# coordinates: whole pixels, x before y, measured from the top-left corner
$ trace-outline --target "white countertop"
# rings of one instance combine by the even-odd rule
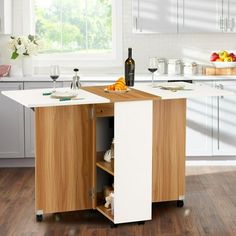
[[[93,104],[102,103],[108,103],[111,101],[105,98],[86,91],[82,89],[79,90],[78,98],[84,98],[80,100],[58,101],[60,100],[49,97],[42,94],[44,93],[53,91],[50,87],[50,89],[35,89],[27,90],[7,91],[3,91],[2,94],[29,108],[38,107],[60,106],[71,105]],[[154,88],[150,85],[137,85],[133,88],[161,97],[163,99],[170,99],[193,98],[197,97],[220,96],[236,96],[236,94],[232,92],[223,90],[200,84],[194,84],[183,82],[176,82],[171,84],[175,84],[184,86],[184,90],[175,91],[175,92],[168,90],[161,89],[159,86],[168,83],[164,82],[165,83],[156,83]],[[59,88],[58,91],[68,91],[70,88]]]
[[[155,81],[181,80],[205,81],[224,81],[235,80],[236,82],[236,76],[206,76],[202,75],[188,76],[177,76],[159,75],[155,75]],[[52,80],[46,75],[36,75],[38,76],[34,76],[24,77],[20,76],[4,77],[0,77],[0,82],[52,82]],[[80,75],[81,81],[82,82],[106,82],[110,83],[115,81],[122,75],[116,74],[106,74],[104,75]],[[135,81],[138,82],[150,82],[151,80],[151,74],[138,74],[136,75],[135,76]],[[59,79],[56,81],[61,82],[68,81],[68,82],[72,81],[72,74],[71,76],[65,75],[61,75]]]
[[[190,98],[201,97],[222,96],[236,96],[236,94],[232,92],[219,89],[211,87],[206,85],[200,84],[194,84],[183,82],[178,82],[172,83],[179,85],[184,86],[183,90],[172,91],[163,89],[157,86],[168,84],[165,82],[163,83],[156,83],[154,84],[154,88],[150,85],[138,85],[134,86],[134,88],[148,93],[151,94],[161,97],[161,99],[173,99]]]
[[[59,101],[59,99],[51,98],[50,95],[43,95],[43,93],[51,92],[53,90],[51,89],[32,89],[30,90],[6,91],[3,91],[2,94],[29,108],[40,107],[61,106],[75,105],[92,104],[103,103],[107,103],[111,102],[109,100],[105,98],[86,91],[81,89],[79,90],[77,98],[82,98],[82,100]],[[70,89],[68,88],[60,88],[56,90],[59,91],[67,91]]]

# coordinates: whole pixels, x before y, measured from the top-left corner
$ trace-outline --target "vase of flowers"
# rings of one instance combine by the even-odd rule
[[[33,73],[33,64],[32,57],[33,55],[37,55],[38,52],[41,48],[41,42],[36,36],[30,35],[28,37],[22,36],[24,37],[18,36],[11,36],[10,40],[11,58],[11,59],[16,60],[17,58],[21,58],[22,62],[22,72],[23,76],[31,76]]]

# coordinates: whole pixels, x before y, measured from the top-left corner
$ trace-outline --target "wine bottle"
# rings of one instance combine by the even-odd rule
[[[135,70],[135,62],[132,58],[132,48],[128,48],[128,57],[125,62],[125,81],[127,86],[134,86],[134,82]]]

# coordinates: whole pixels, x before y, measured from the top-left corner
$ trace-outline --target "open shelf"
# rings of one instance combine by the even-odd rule
[[[112,212],[110,208],[108,209],[103,206],[105,205],[99,205],[101,206],[97,206],[96,209],[106,217],[114,223],[114,215],[113,217]]]
[[[114,160],[112,157],[111,162],[107,162],[103,160],[103,156],[104,152],[98,152],[97,155],[97,161],[96,166],[105,171],[113,176],[114,176]]]

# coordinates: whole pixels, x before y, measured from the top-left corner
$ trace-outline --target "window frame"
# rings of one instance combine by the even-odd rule
[[[117,67],[122,65],[123,54],[122,43],[122,9],[123,3],[122,5],[123,0],[112,0],[112,52],[109,54],[97,53],[83,53],[71,56],[64,54],[60,53],[46,54],[39,54],[33,58],[34,66],[37,67],[47,67],[51,64],[57,64],[64,67],[73,67],[78,66],[83,68],[94,67],[94,68],[99,67]],[[30,15],[30,24],[25,22],[24,28],[28,28],[28,32],[35,34],[35,28],[34,11],[33,0],[24,0],[25,9],[31,8],[29,15]]]

